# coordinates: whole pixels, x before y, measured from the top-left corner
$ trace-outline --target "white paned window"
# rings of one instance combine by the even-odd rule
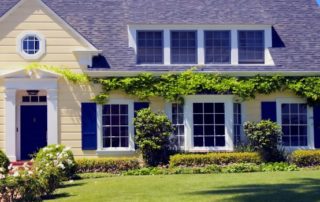
[[[184,146],[184,135],[185,137],[184,128],[184,112],[183,105],[181,104],[173,103],[172,106],[172,122],[175,129],[172,139],[173,142],[175,147],[179,148]]]
[[[234,127],[234,132],[233,130],[234,136],[234,145],[236,146],[240,144],[241,143],[241,139],[242,125],[242,121],[241,104],[239,103],[234,103],[234,123],[233,121]]]
[[[29,60],[36,60],[41,58],[45,53],[45,48],[46,44],[45,43],[45,39],[40,33],[36,32],[24,32],[18,36],[17,41],[17,50],[18,52],[24,59]]]
[[[194,147],[225,147],[225,110],[224,103],[193,103],[193,115]]]
[[[285,146],[295,147],[296,146],[307,146],[308,144],[308,119],[307,104],[297,103],[282,103],[281,106],[281,119],[283,136],[282,137],[282,145]]]
[[[102,136],[103,134],[103,139],[102,143],[104,148],[114,148],[129,147],[129,106],[126,104],[107,104],[109,105],[104,105],[102,111],[102,123],[103,129]]]

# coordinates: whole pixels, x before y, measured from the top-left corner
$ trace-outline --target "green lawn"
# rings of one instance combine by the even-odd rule
[[[282,172],[230,174],[192,175],[145,176],[135,176],[113,177],[81,180],[70,183],[66,183],[65,187],[58,190],[53,199],[47,201],[67,201],[82,202],[95,201],[99,202],[110,201],[120,202],[125,201],[131,202],[138,201],[157,201],[161,202],[168,201],[172,202],[179,201],[190,201],[194,202],[209,201],[245,201],[252,202],[256,201],[261,202],[268,201],[272,202],[281,201],[298,202],[320,201],[320,171],[300,171],[298,172]]]

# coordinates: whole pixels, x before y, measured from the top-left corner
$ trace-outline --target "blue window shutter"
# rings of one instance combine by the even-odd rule
[[[97,148],[97,107],[96,103],[82,103],[81,108],[82,131],[82,149],[85,150],[96,150]]]
[[[320,147],[320,107],[319,105],[315,105],[313,108],[314,118],[314,140],[315,148],[319,149]]]
[[[142,109],[148,108],[149,107],[149,103],[147,102],[135,102],[134,105],[134,117],[136,117],[136,112]]]
[[[277,122],[277,115],[276,102],[262,102],[261,105],[261,119],[264,120],[270,120],[274,122]]]

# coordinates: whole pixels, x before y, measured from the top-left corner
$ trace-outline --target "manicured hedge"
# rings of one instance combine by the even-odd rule
[[[84,159],[78,159],[76,160],[77,168],[77,172],[80,173],[101,172],[113,173],[115,174],[120,173],[120,172],[134,169],[138,169],[140,167],[140,163],[138,159],[136,158],[86,158]]]
[[[260,155],[258,153],[250,152],[231,152],[227,153],[217,152],[216,153],[198,154],[178,154],[170,157],[170,166],[182,166],[186,167],[205,166],[214,164],[219,165],[226,165],[234,163],[253,163],[258,164],[262,162]]]
[[[291,160],[292,162],[300,167],[319,166],[320,164],[320,150],[295,150],[291,155]]]

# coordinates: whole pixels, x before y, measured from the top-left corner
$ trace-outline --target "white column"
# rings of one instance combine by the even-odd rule
[[[6,115],[5,124],[5,131],[6,141],[5,139],[6,145],[6,154],[10,160],[11,161],[16,161],[17,159],[17,145],[16,118],[16,89],[6,89],[5,94],[5,110]]]
[[[188,99],[185,99],[184,109],[185,123],[184,129],[185,133],[185,151],[188,151],[192,149],[193,147],[193,108],[192,101]]]
[[[232,98],[229,98],[225,103],[225,130],[226,146],[225,144],[226,150],[232,150],[234,149],[233,138],[234,140],[233,131],[233,102]]]
[[[102,105],[97,105],[97,149],[98,151],[103,149],[102,136],[103,136],[102,131]]]
[[[238,65],[238,53],[239,55],[238,48],[238,31],[236,29],[232,29],[231,32],[231,64],[234,65]]]
[[[198,59],[198,64],[200,65],[204,65],[205,63],[205,58],[204,41],[204,30],[200,29],[198,29],[197,34],[198,32],[197,37],[198,47],[197,51]]]
[[[164,65],[170,65],[171,61],[171,53],[170,49],[171,43],[170,39],[171,39],[170,35],[170,31],[169,29],[165,29],[164,32]]]
[[[58,128],[58,104],[57,97],[58,97],[56,89],[48,89],[47,92],[47,117],[48,122],[47,133],[47,141],[48,145],[53,144],[57,144],[59,143]]]

